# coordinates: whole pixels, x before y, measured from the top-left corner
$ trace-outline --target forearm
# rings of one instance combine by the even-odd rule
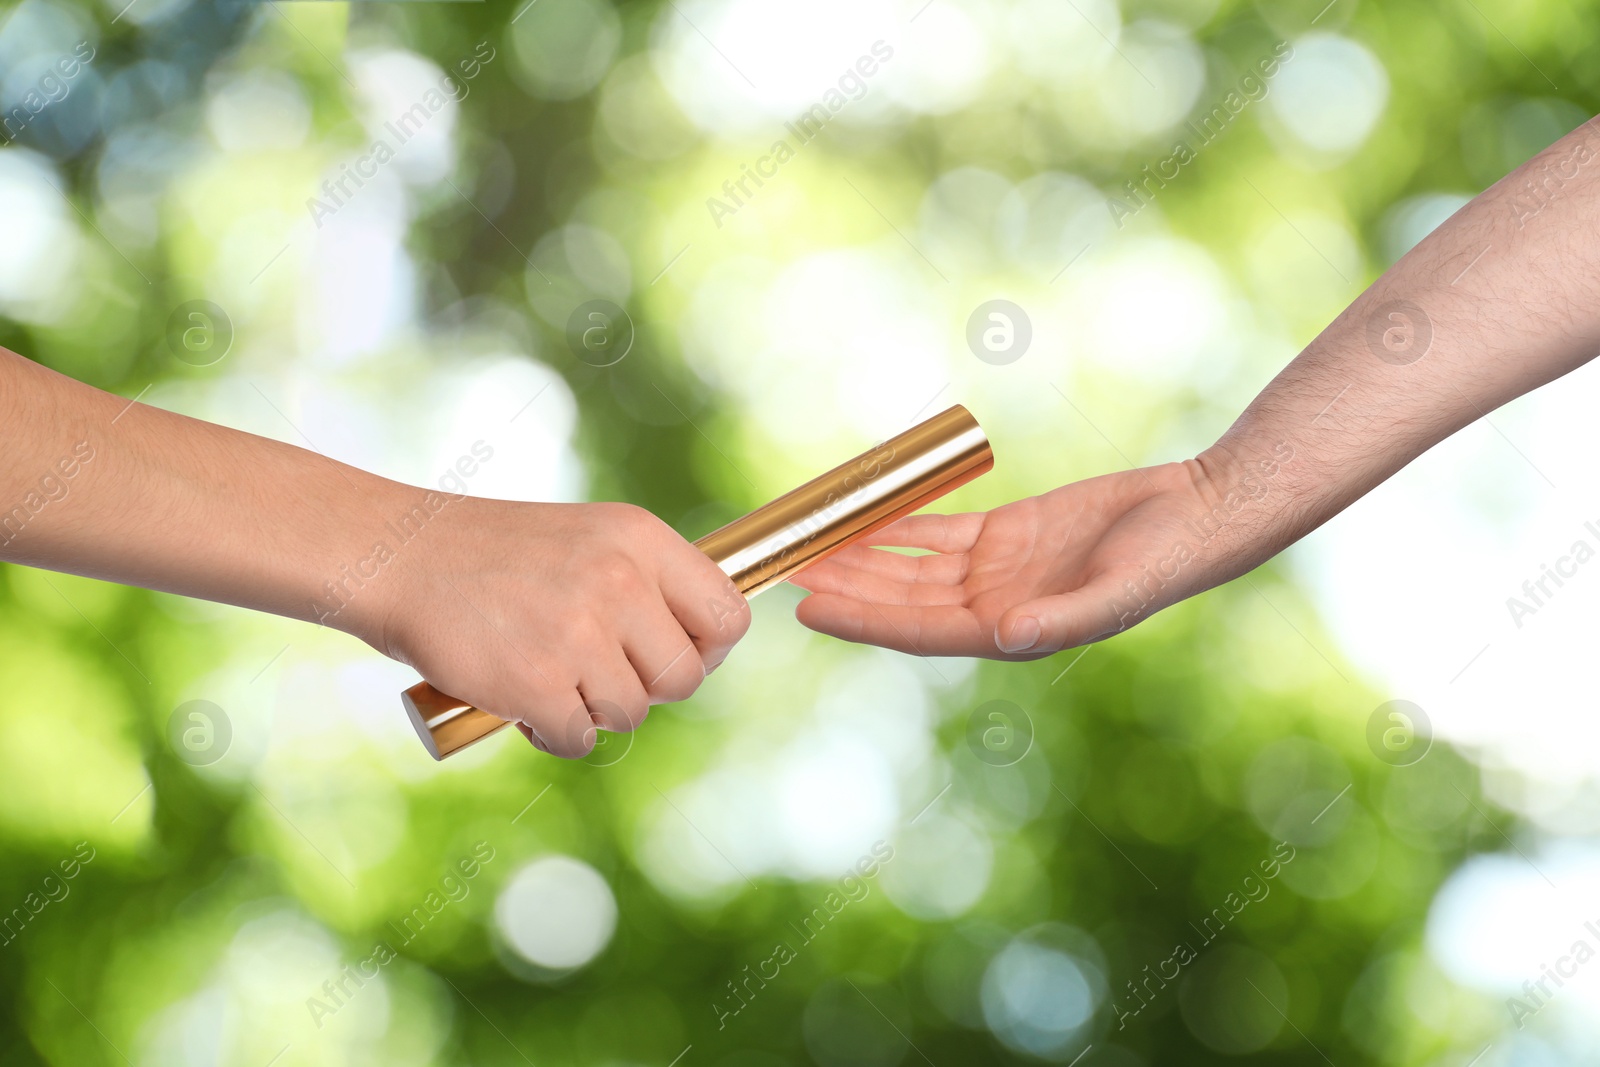
[[[1264,559],[1318,526],[1442,439],[1508,401],[1582,365],[1600,350],[1600,161],[1600,124],[1591,121],[1479,196],[1431,234],[1366,291],[1269,384],[1237,421],[1199,461],[1213,482],[1226,489],[1287,447],[1293,452],[1274,477],[1273,504],[1241,523],[1253,562]]]
[[[379,631],[382,596],[364,595],[349,574],[371,559],[376,542],[396,540],[386,527],[431,494],[348,467],[310,451],[125,400],[89,387],[0,349],[0,446],[7,458],[0,473],[0,559],[257,609],[330,625],[367,637]]]

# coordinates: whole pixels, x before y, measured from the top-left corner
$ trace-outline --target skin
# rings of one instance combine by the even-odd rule
[[[628,731],[642,723],[651,705],[683,700],[723,659],[749,626],[749,606],[712,561],[647,512],[625,504],[541,504],[491,500],[431,491],[389,481],[310,451],[114,397],[0,348],[0,510],[0,549],[3,560],[260,610],[338,628],[413,668],[439,689],[519,725],[537,747],[565,758],[592,750],[597,729]],[[409,513],[424,515],[414,536],[402,541],[392,527]],[[386,562],[373,562],[378,541],[393,550]],[[342,581],[346,595],[330,598],[328,583]],[[372,575],[358,585],[345,577],[352,569]]]
[[[333,626],[414,667],[435,686],[520,725],[537,746],[565,757],[587,753],[599,728],[631,730],[654,704],[686,698],[748,628],[748,606],[711,562],[648,513],[620,504],[550,505],[448,497],[389,481],[301,449],[115,398],[0,349],[0,435],[8,457],[0,481],[0,524],[51,478],[50,501],[0,532],[0,559],[262,610]],[[1600,138],[1591,122],[1568,136],[1462,209],[1386,273],[1277,376],[1217,443],[1191,460],[1088,479],[981,514],[916,516],[886,529],[874,544],[925,549],[924,557],[855,546],[794,579],[812,592],[797,609],[802,623],[822,632],[919,654],[1031,659],[1113,635],[1166,606],[1244,574],[1321,524],[1443,438],[1506,402],[1587,362],[1600,348],[1600,243],[1587,239],[1600,223]],[[328,613],[326,584],[367,558],[393,521],[419,506],[433,517],[336,612]],[[93,457],[70,464],[85,444]]]
[[[1520,395],[1570,372],[1600,353],[1600,243],[1591,239],[1600,223],[1600,123],[1592,119],[1463,207],[1384,274],[1279,373],[1215,444],[1190,460],[1091,478],[979,514],[911,516],[792,579],[812,593],[796,609],[801,622],[819,632],[915,654],[1030,660],[1116,634],[1163,608],[1246,573],[1315,529],[1445,437]],[[933,554],[909,556],[883,547],[923,549]]]

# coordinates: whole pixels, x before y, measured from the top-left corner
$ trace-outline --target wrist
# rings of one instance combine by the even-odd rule
[[[1229,434],[1191,461],[1204,512],[1199,520],[1206,537],[1204,556],[1229,562],[1230,577],[1246,572],[1272,556],[1299,536],[1294,530],[1305,503],[1297,464],[1302,458],[1295,442],[1287,437],[1241,440]]]
[[[306,575],[308,619],[361,639],[385,655],[395,656],[395,620],[403,605],[416,597],[411,588],[425,569],[416,558],[423,549],[440,540],[440,527],[468,498],[399,483],[357,472],[358,478],[371,481],[353,495],[328,543],[334,548],[318,556]]]

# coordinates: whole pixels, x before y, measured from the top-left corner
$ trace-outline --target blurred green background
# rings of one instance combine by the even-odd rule
[[[0,344],[113,392],[292,442],[422,485],[487,447],[468,492],[524,499],[633,501],[693,538],[954,401],[969,405],[991,432],[999,464],[951,503],[981,509],[1099,472],[1195,454],[1359,290],[1459,205],[1592,114],[1600,87],[1595,4],[1173,0],[908,0],[235,4],[205,0],[27,0],[0,10]],[[1590,1004],[1576,991],[1519,1031],[1499,990],[1448,973],[1427,940],[1434,894],[1475,853],[1515,853],[1519,818],[1482,794],[1479,768],[1443,738],[1400,755],[1369,743],[1369,720],[1391,695],[1348,661],[1289,567],[1276,563],[1102,645],[1027,665],[917,660],[821,639],[796,625],[787,586],[758,600],[752,635],[697,696],[573,764],[504,736],[436,765],[410,735],[397,696],[415,677],[341,635],[240,611],[9,566],[0,585],[0,909],[0,1062],[7,1064],[594,1064],[876,1067],[923,1062],[1421,1064],[1591,1063]],[[1021,307],[1032,339],[1011,363],[981,359],[966,340],[974,309],[995,298]],[[621,308],[615,363],[568,340],[574,310],[597,299]],[[787,128],[817,104],[829,120],[807,141]]]

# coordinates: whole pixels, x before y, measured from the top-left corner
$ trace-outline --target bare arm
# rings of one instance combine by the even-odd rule
[[[1198,458],[1225,484],[1232,472],[1286,440],[1295,444],[1295,460],[1286,468],[1293,499],[1267,519],[1254,555],[1264,558],[1305,535],[1444,438],[1507,402],[1577,368],[1600,352],[1600,122],[1591,120],[1467,204],[1372,285],[1266,387],[1218,442]]]
[[[336,627],[413,666],[438,687],[504,718],[520,720],[540,748],[577,756],[593,745],[593,724],[627,730],[641,722],[650,704],[685,698],[749,625],[745,603],[716,565],[646,512],[621,504],[545,505],[479,499],[402,485],[299,448],[114,397],[0,350],[0,559],[237,605]]]
[[[883,531],[875,543],[932,550],[917,558],[857,546],[796,578],[813,593],[797,610],[802,622],[822,632],[920,654],[1034,658],[1120,632],[1162,608],[1245,573],[1316,528],[1448,435],[1515,397],[1573,370],[1600,351],[1600,122],[1591,120],[1462,208],[1372,285],[1270,383],[1219,441],[1192,460],[1088,479],[981,514],[913,517]]]
[[[335,606],[323,584],[343,577],[339,569],[366,557],[383,522],[423,500],[424,491],[394,483],[305,450],[117,398],[0,349],[0,425],[7,457],[0,476],[0,559],[238,605],[309,621],[320,621],[317,604]],[[382,598],[356,596],[329,623],[369,639],[380,631]]]

